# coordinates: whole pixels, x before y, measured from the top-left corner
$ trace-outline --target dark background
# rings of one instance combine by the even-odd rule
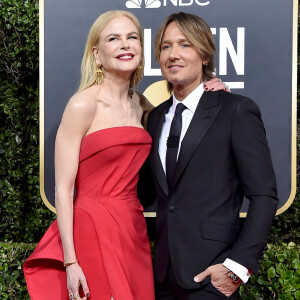
[[[44,18],[45,30],[45,58],[45,94],[41,96],[41,102],[44,102],[45,114],[40,120],[44,127],[45,145],[41,145],[41,152],[45,153],[44,166],[44,176],[45,191],[40,190],[43,197],[54,206],[54,167],[53,163],[55,134],[67,101],[76,91],[80,78],[80,65],[88,32],[95,19],[103,12],[114,9],[123,9],[128,10],[136,15],[144,29],[152,28],[152,55],[151,64],[152,68],[160,68],[154,57],[153,43],[155,34],[160,24],[169,13],[183,11],[199,15],[209,24],[211,28],[216,28],[215,40],[217,51],[219,48],[220,28],[227,28],[236,51],[237,27],[245,27],[245,58],[244,75],[237,75],[229,55],[227,55],[227,75],[218,76],[225,82],[244,82],[244,89],[232,89],[232,92],[245,95],[253,99],[260,106],[272,155],[277,180],[280,203],[278,208],[284,206],[287,201],[291,202],[295,195],[291,195],[292,175],[291,166],[296,164],[296,159],[291,157],[291,146],[292,138],[296,139],[296,134],[292,137],[291,129],[296,120],[292,120],[292,31],[293,1],[271,0],[260,1],[256,0],[247,1],[233,0],[227,0],[225,5],[224,1],[212,0],[207,6],[200,6],[195,1],[187,0],[181,2],[194,4],[187,6],[174,6],[170,0],[161,0],[161,8],[145,8],[144,0],[141,8],[127,9],[125,5],[126,1],[119,0],[101,1],[66,0],[62,2],[58,0],[45,1],[45,14]],[[162,76],[145,76],[138,89],[141,93],[155,81],[162,80]],[[248,200],[243,204],[242,213],[247,210]],[[216,62],[217,76],[219,61],[218,56]],[[294,90],[294,102],[297,94]]]

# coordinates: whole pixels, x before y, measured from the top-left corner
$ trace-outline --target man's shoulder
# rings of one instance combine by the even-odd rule
[[[163,113],[165,113],[166,109],[170,106],[170,99],[163,101],[162,103],[155,107],[151,110],[150,114],[152,117],[155,116],[159,115]]]
[[[234,93],[230,93],[222,90],[215,92],[219,94],[219,100],[225,104],[232,105],[234,105],[245,102],[254,102],[252,99],[246,96]]]
[[[230,108],[245,107],[251,108],[258,109],[258,106],[254,100],[246,96],[234,93],[231,93],[222,90],[214,92],[212,92],[216,94],[218,99],[217,102],[223,106],[226,107]]]
[[[215,93],[219,93],[218,100],[219,104],[221,104],[228,112],[228,110],[232,111],[236,113],[240,113],[248,111],[254,112],[260,114],[260,109],[259,107],[254,100],[246,96],[233,93],[229,93],[224,91],[218,91]]]

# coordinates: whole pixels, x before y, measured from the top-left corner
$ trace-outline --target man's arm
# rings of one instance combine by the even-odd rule
[[[254,272],[258,272],[262,259],[272,221],[276,213],[278,203],[276,181],[264,127],[259,109],[253,101],[249,99],[243,101],[237,105],[232,125],[231,136],[231,140],[235,163],[245,195],[250,201],[248,212],[243,228],[229,255],[229,259],[237,263]],[[196,282],[202,281],[207,275],[211,276],[212,284],[227,296],[233,293],[238,287],[231,278],[225,275],[227,270],[221,263],[210,267],[206,270],[195,277]]]
[[[266,138],[266,134],[259,109],[255,103],[250,99],[241,103],[237,106],[232,126],[232,147],[239,176],[245,195],[250,201],[248,212],[244,224],[243,228],[228,258],[244,266],[255,273],[258,272],[262,259],[269,231],[278,206],[277,190],[276,181],[271,158],[270,152]]]

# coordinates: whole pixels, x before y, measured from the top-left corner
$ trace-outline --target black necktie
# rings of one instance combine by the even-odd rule
[[[186,108],[183,103],[179,103],[176,107],[175,114],[174,116],[171,124],[169,136],[167,142],[166,164],[166,176],[169,187],[171,187],[172,180],[175,172],[176,165],[177,159],[177,155],[179,144],[180,137],[182,126],[182,113]]]

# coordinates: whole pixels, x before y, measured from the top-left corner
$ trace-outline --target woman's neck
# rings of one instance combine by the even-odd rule
[[[99,98],[106,99],[110,99],[110,101],[114,101],[118,102],[125,103],[128,101],[128,95],[130,82],[129,81],[119,77],[117,78],[112,78],[108,76],[104,79],[104,80],[102,84],[96,86],[97,94],[99,94]]]

